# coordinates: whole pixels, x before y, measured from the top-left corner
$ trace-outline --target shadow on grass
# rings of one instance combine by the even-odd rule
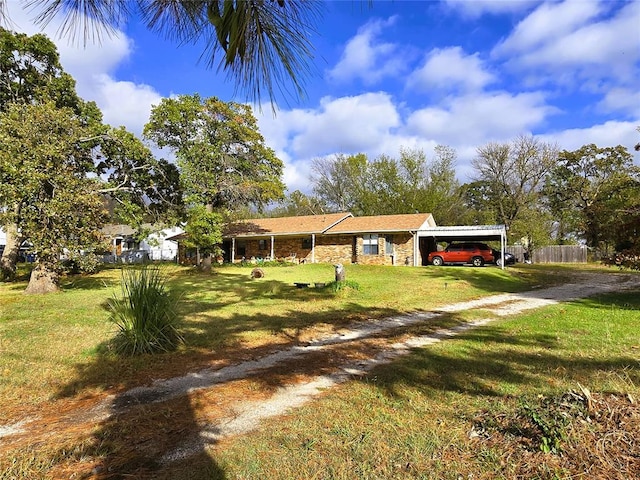
[[[216,368],[266,356],[270,351],[301,343],[304,330],[322,324],[326,331],[335,330],[357,319],[392,316],[401,313],[392,309],[365,308],[354,299],[340,302],[342,306],[309,313],[296,310],[295,304],[332,297],[333,293],[327,289],[300,289],[276,280],[255,281],[243,276],[220,272],[211,279],[194,274],[193,281],[182,278],[171,285],[186,298],[179,311],[187,320],[182,328],[190,348],[173,353],[120,359],[109,353],[107,345],[103,345],[90,363],[78,365],[76,379],[57,392],[59,397],[72,396],[84,388],[97,387],[120,392],[112,403],[113,415],[102,423],[94,436],[96,447],[85,452],[87,456],[102,458],[97,478],[201,478],[224,479],[226,474],[207,454],[206,447],[213,442],[200,435],[201,429],[196,410],[185,390],[164,397],[153,395],[132,397],[128,389],[148,384],[154,379],[177,377],[192,372],[198,372],[215,362]],[[379,371],[377,384],[391,395],[402,396],[406,386],[422,389],[427,395],[436,391],[448,391],[491,396],[503,395],[502,384],[525,385],[530,388],[544,385],[549,373],[558,368],[571,369],[593,373],[600,370],[622,368],[630,360],[625,358],[604,360],[565,358],[555,352],[557,345],[556,337],[549,333],[532,335],[510,334],[498,328],[487,328],[463,334],[450,341],[462,346],[442,353],[439,349],[423,349]],[[265,298],[286,299],[295,305],[284,313],[216,315],[217,310],[232,303],[263,302]],[[246,334],[260,330],[279,337],[276,344],[246,349]],[[283,386],[287,376],[271,375],[265,381],[271,389]],[[197,373],[188,388],[211,385],[205,377],[199,385]],[[185,457],[179,455],[187,438],[194,438]],[[211,291],[234,292],[231,298],[222,298]],[[453,316],[448,321],[455,323],[457,319]]]
[[[632,385],[640,384],[640,365],[637,358],[604,351],[599,354],[585,354],[578,348],[574,351],[563,349],[559,337],[572,334],[573,329],[564,331],[561,323],[546,333],[528,331],[526,325],[515,332],[499,325],[482,327],[465,332],[447,341],[446,348],[429,347],[415,350],[412,354],[376,371],[377,385],[390,396],[403,397],[406,388],[416,388],[428,395],[436,395],[443,391],[475,396],[502,397],[514,391],[531,393],[549,390],[567,383],[576,388],[578,381],[586,385],[601,382],[603,376],[612,375]],[[637,309],[638,300],[636,292],[625,292],[597,296],[572,302],[576,305],[591,309]],[[583,335],[589,333],[589,324],[584,327]]]
[[[354,301],[346,301],[343,297],[339,307],[309,313],[296,310],[295,303],[330,298],[335,295],[329,288],[299,289],[280,281],[254,281],[230,274],[217,274],[214,279],[195,277],[193,285],[187,278],[171,286],[184,300],[178,310],[184,319],[181,328],[188,347],[171,353],[120,358],[111,353],[108,342],[99,346],[90,363],[77,364],[75,380],[63,386],[57,393],[57,398],[72,397],[86,389],[94,388],[118,391],[110,406],[112,415],[100,425],[90,446],[79,455],[101,459],[96,478],[146,478],[225,479],[225,473],[207,454],[206,447],[216,442],[200,435],[201,427],[188,393],[192,388],[211,386],[211,377],[203,370],[214,365],[216,369],[249,360],[261,358],[273,351],[302,343],[305,330],[322,324],[323,332],[331,332],[359,318],[391,316],[399,312],[389,309],[366,309]],[[258,314],[240,313],[224,316],[215,315],[218,310],[229,303],[263,301],[265,297],[291,301],[295,305],[283,313],[273,314],[263,311]],[[180,390],[168,392],[142,389],[141,394],[132,394],[130,389],[150,384],[154,379],[178,378],[191,372],[188,383]],[[257,381],[274,390],[289,381],[287,375],[270,375]],[[237,299],[222,300],[214,294],[200,295],[209,288],[235,292]],[[247,347],[247,333],[260,332],[261,337],[269,339],[256,347]],[[187,443],[188,451],[181,457],[185,439],[194,439]]]

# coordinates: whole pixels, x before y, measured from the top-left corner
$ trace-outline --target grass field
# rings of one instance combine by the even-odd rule
[[[518,427],[518,412],[528,412],[529,423],[567,391],[580,391],[578,383],[596,394],[607,392],[639,398],[639,297],[637,292],[551,307],[467,333],[452,341],[427,348],[330,392],[319,401],[265,427],[255,434],[209,449],[198,458],[142,476],[143,465],[134,478],[492,478],[513,478],[525,464],[540,478],[561,478],[574,467],[562,465],[562,456],[546,454],[540,462],[540,438],[529,438],[530,445],[521,445],[512,430]],[[331,264],[265,268],[265,279],[250,279],[250,268],[223,267],[210,276],[177,266],[162,267],[170,286],[181,295],[180,310],[186,344],[174,353],[120,359],[108,349],[115,331],[104,305],[119,289],[120,271],[114,268],[93,276],[67,278],[62,293],[35,297],[22,295],[26,283],[0,284],[0,425],[13,422],[38,411],[43,406],[118,392],[157,379],[183,374],[205,366],[229,363],[267,349],[302,342],[354,322],[411,311],[435,309],[442,305],[501,292],[517,292],[562,281],[572,275],[572,268],[528,265],[503,271],[496,268],[403,268],[347,266],[347,278],[360,287],[337,293],[328,288],[296,289],[293,282],[329,282],[334,278]],[[48,478],[60,463],[71,473],[79,460],[115,454],[131,434],[115,429],[81,433],[63,449],[31,448],[13,451],[11,458],[0,459],[1,478]],[[178,408],[146,413],[159,431]],[[80,442],[95,443],[97,437],[101,447],[76,453]],[[191,415],[211,407],[192,399]],[[500,428],[502,422],[511,419],[515,426]],[[557,419],[541,419],[558,429]],[[543,437],[555,442],[552,428]]]
[[[637,478],[640,473],[640,410],[637,403],[640,398],[640,296],[636,293],[606,296],[550,307],[476,330],[418,352],[326,394],[321,401],[292,413],[287,419],[270,422],[256,434],[230,443],[215,451],[216,468],[227,473],[227,478],[328,478],[353,479],[431,478],[435,479],[504,478]],[[571,410],[569,392],[584,397],[580,385],[593,391],[593,412]],[[550,446],[558,436],[558,454],[544,453],[541,448],[546,436]],[[547,432],[541,431],[534,418],[548,426]],[[615,422],[627,425],[622,430],[616,429]]]

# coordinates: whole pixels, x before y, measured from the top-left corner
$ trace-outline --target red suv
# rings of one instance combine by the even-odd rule
[[[487,262],[492,263],[494,259],[491,247],[482,243],[453,243],[448,245],[446,249],[442,251],[437,251],[429,253],[428,258],[428,262],[435,266],[440,266],[444,264],[471,264],[477,267],[482,266]]]

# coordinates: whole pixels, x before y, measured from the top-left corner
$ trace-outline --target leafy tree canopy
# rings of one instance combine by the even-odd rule
[[[265,143],[249,106],[232,102],[224,102],[214,97],[203,99],[198,95],[184,95],[174,98],[166,98],[152,110],[150,121],[145,125],[144,136],[160,147],[168,147],[174,151],[180,168],[181,180],[188,204],[204,205],[221,212],[247,205],[259,207],[283,197],[284,186],[282,179],[283,163]]]
[[[184,95],[174,98],[166,98],[152,110],[150,121],[145,125],[144,136],[158,146],[170,148],[175,154],[180,171],[180,178],[186,201],[189,207],[187,231],[190,235],[190,240],[203,249],[206,254],[203,265],[204,271],[211,268],[211,254],[215,252],[214,244],[221,240],[220,227],[223,217],[229,218],[234,211],[251,207],[261,209],[268,203],[282,199],[285,186],[282,182],[283,163],[266,144],[258,129],[256,120],[249,106],[232,102],[224,102],[214,97],[203,99],[198,95]]]
[[[54,43],[43,34],[30,35],[15,33],[0,27],[0,111],[4,111],[9,103],[39,102],[48,100],[52,100],[58,107],[69,107],[77,109],[82,103],[75,91],[75,81],[70,75],[64,72],[60,64],[58,52]]]
[[[546,180],[545,190],[552,212],[564,221],[564,230],[586,240],[588,246],[606,250],[610,247],[619,250],[631,247],[638,243],[638,233],[640,229],[640,168],[634,166],[632,157],[624,146],[608,147],[599,147],[594,144],[588,144],[575,151],[561,151],[557,164]]]
[[[337,155],[329,159],[315,159],[312,165],[312,176],[313,190],[320,204],[324,204],[334,211],[349,211],[357,215],[378,215],[423,212],[437,212],[438,222],[445,225],[453,223],[460,212],[461,203],[458,193],[459,185],[455,177],[455,151],[448,146],[437,146],[435,158],[429,162],[422,150],[401,149],[398,159],[383,155],[371,161],[363,154],[349,156]]]

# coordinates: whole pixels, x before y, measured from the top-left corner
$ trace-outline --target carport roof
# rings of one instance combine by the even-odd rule
[[[473,240],[482,241],[499,240],[506,237],[506,230],[504,225],[476,225],[474,226],[436,226],[422,229],[417,233],[421,237],[434,237],[438,240],[451,241],[466,241]]]

